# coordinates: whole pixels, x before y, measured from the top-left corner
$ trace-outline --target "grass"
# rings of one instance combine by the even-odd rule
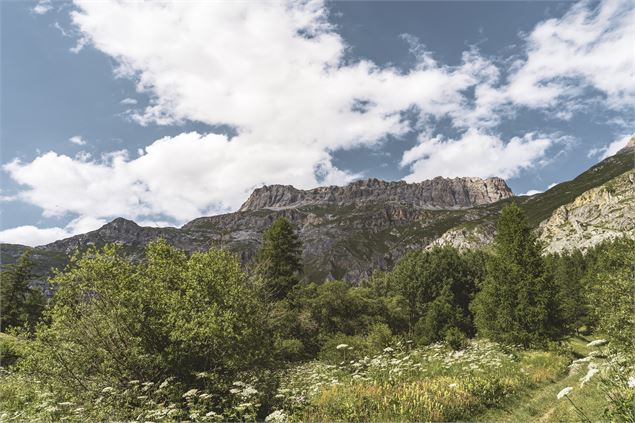
[[[313,361],[294,365],[280,373],[281,384],[275,393],[272,414],[282,421],[485,421],[510,422],[527,421],[546,422],[569,421],[625,421],[630,417],[605,415],[607,405],[605,380],[611,377],[611,356],[606,356],[603,347],[590,347],[586,344],[593,339],[580,336],[568,340],[565,347],[557,351],[519,350],[483,340],[472,340],[464,350],[454,351],[441,344],[414,348],[410,342],[400,342],[371,357],[352,359],[358,355],[346,345],[332,346],[331,362]],[[206,394],[181,387],[177,398],[186,403],[184,411],[179,406],[162,402],[165,382],[159,386],[132,380],[129,387],[119,393],[112,387],[101,403],[85,404],[77,399],[60,398],[33,378],[0,368],[0,421],[85,421],[98,416],[115,416],[120,407],[130,403],[129,398],[147,398],[148,403],[138,409],[139,416],[155,421],[189,420],[208,421],[227,419],[254,419],[258,392],[243,382],[236,382],[228,403],[230,414],[209,413]],[[593,366],[599,369],[598,374],[583,384],[582,379]],[[557,399],[557,395],[565,386],[574,388],[567,398]],[[624,404],[632,403],[632,389],[627,387]],[[631,363],[626,365],[629,370],[619,370],[626,375],[633,370]],[[2,336],[1,341],[10,341],[12,337]]]
[[[507,398],[529,389],[558,379],[567,370],[568,358],[552,352],[507,350],[494,343],[482,341],[472,341],[466,350],[455,352],[438,343],[428,347],[412,349],[406,344],[400,344],[371,358],[367,357],[360,360],[346,360],[347,349],[342,350],[342,361],[337,365],[330,365],[320,362],[307,363],[291,369],[282,379],[283,385],[279,391],[280,409],[293,420],[300,421],[448,421],[469,420],[502,402]]]

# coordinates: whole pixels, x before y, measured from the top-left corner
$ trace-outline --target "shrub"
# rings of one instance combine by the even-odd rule
[[[23,367],[46,382],[52,390],[90,401],[100,397],[107,386],[122,391],[134,380],[157,385],[172,377],[175,386],[209,392],[217,411],[221,412],[219,399],[226,396],[233,381],[243,379],[245,373],[256,376],[271,366],[272,338],[266,325],[265,307],[258,301],[257,288],[250,284],[236,257],[225,250],[213,250],[188,257],[161,240],[148,245],[145,262],[135,264],[124,258],[115,246],[106,246],[103,251],[92,250],[73,262],[69,269],[58,274],[51,282],[57,287],[54,305],[48,313],[51,326],[40,325]],[[144,400],[132,398],[128,408],[140,407]]]

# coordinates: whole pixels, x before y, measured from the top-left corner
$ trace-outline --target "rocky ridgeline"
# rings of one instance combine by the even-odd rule
[[[271,185],[256,189],[242,206],[239,211],[246,211],[262,209],[276,209],[295,208],[307,206],[340,206],[372,204],[391,202],[405,204],[424,209],[462,209],[495,202],[514,195],[502,178],[436,178],[416,183],[407,183],[403,181],[389,182],[376,179],[361,180],[342,187],[337,186],[321,187],[309,190],[301,190],[289,185]]]

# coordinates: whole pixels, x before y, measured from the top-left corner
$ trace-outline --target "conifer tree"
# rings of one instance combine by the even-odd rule
[[[477,295],[472,306],[478,333],[482,336],[504,343],[527,346],[539,344],[557,336],[557,327],[556,308],[554,302],[554,290],[550,279],[545,276],[545,265],[540,253],[540,247],[522,209],[514,203],[503,209],[497,224],[497,232],[493,255],[487,259],[486,272],[481,291]]]
[[[33,264],[30,256],[32,251],[26,250],[15,263],[5,267],[0,275],[1,280],[0,287],[0,330],[5,331],[11,327],[20,326],[24,324],[33,324],[39,317],[44,306],[45,301],[44,297],[40,291],[36,289],[32,289],[29,285],[32,276],[32,270]]]
[[[272,297],[276,299],[284,298],[295,285],[299,282],[303,267],[301,259],[301,244],[292,224],[287,218],[281,217],[272,223],[271,227],[263,234],[263,242],[256,256],[256,271],[263,277],[265,285]]]

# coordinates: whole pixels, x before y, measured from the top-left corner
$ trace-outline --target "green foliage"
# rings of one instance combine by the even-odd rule
[[[519,344],[524,346],[537,345],[558,337],[559,331],[555,303],[555,290],[552,281],[545,276],[543,259],[540,254],[540,247],[523,211],[514,202],[503,209],[497,224],[497,235],[495,241],[494,254],[487,259],[486,274],[482,287],[472,306],[479,335],[508,344]]]
[[[405,307],[407,324],[421,343],[429,343],[443,340],[445,331],[451,328],[457,328],[470,337],[474,332],[469,305],[475,293],[478,279],[482,276],[481,263],[476,254],[459,254],[456,249],[449,247],[437,247],[430,250],[412,252],[398,262],[393,271],[386,276],[374,278],[375,289],[395,295],[404,300],[400,302]]]
[[[635,260],[635,241],[624,237],[601,243],[588,253],[590,264],[582,282],[585,286],[592,319],[598,330],[607,334],[612,341],[612,345],[628,351],[635,349],[635,342],[632,337],[635,329],[635,313],[633,313],[633,304],[635,304],[635,279],[633,271]]]
[[[257,287],[250,284],[236,257],[225,250],[212,250],[189,257],[160,240],[148,245],[145,262],[136,264],[124,259],[115,246],[106,246],[103,251],[91,250],[75,261],[67,271],[57,274],[51,282],[57,287],[54,305],[48,312],[50,326],[40,324],[28,358],[21,363],[24,368],[44,381],[56,391],[88,400],[98,398],[106,386],[122,390],[133,380],[157,384],[171,377],[178,385],[207,391],[215,398],[222,398],[233,382],[244,373],[258,374],[270,366],[271,336],[263,318],[266,311],[258,300]],[[131,406],[140,406],[139,401],[132,400]]]
[[[559,327],[563,333],[570,333],[577,332],[580,327],[588,323],[587,317],[588,313],[587,302],[584,293],[582,282],[586,269],[586,261],[580,250],[575,250],[571,252],[559,254],[552,254],[545,257],[546,269],[547,275],[551,280],[555,290],[555,304],[557,308],[557,322]]]
[[[40,290],[29,287],[29,283],[32,278],[32,273],[33,263],[31,259],[31,250],[27,249],[14,264],[7,265],[0,274],[1,281],[0,286],[0,330],[5,332],[10,328],[26,325],[33,326],[39,318],[46,303],[46,299]]]
[[[284,298],[299,281],[302,272],[301,249],[301,244],[292,224],[288,219],[283,217],[276,220],[264,234],[262,244],[256,255],[256,272],[261,275],[272,298],[277,299]]]
[[[384,298],[377,297],[371,289],[362,287],[352,287],[344,281],[329,281],[320,285],[314,284],[302,284],[295,287],[284,300],[278,301],[272,306],[271,319],[275,334],[277,349],[282,360],[288,360],[315,357],[326,343],[337,334],[344,336],[366,335],[375,324],[387,321],[390,315],[389,306]],[[295,345],[294,351],[289,351],[289,345]]]

